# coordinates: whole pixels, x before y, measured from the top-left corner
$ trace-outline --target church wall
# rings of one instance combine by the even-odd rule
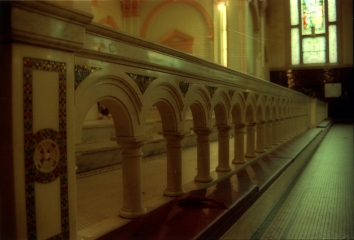
[[[349,0],[340,0],[341,7],[340,8],[341,14],[340,12],[339,17],[341,17],[341,27],[343,34],[343,44],[339,44],[339,46],[343,48],[341,50],[343,54],[343,64],[345,65],[349,64],[353,65],[353,10],[352,12],[353,6],[353,1]]]

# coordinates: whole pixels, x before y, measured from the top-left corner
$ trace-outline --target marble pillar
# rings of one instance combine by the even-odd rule
[[[256,124],[255,122],[251,122],[247,124],[247,141],[246,152],[245,157],[250,158],[256,157],[255,150],[255,138],[256,128]]]
[[[264,147],[265,137],[265,122],[263,121],[261,121],[257,123],[257,137],[256,152],[259,153],[264,153],[265,151]]]
[[[135,218],[145,213],[146,209],[143,207],[142,200],[142,186],[141,182],[142,166],[142,153],[141,148],[145,143],[145,139],[140,139],[132,137],[128,140],[124,140],[127,139],[123,137],[121,138],[117,138],[117,142],[122,148],[122,172],[123,178],[122,182],[123,186],[123,205],[119,213],[120,216],[124,218]]]
[[[278,144],[278,120],[274,119],[276,120],[273,120],[272,127],[273,132],[271,133],[273,134],[272,137],[272,144],[273,146],[277,146]]]
[[[271,149],[272,147],[272,134],[273,136],[272,129],[272,121],[267,121],[265,124],[265,141],[264,148],[267,149]]]
[[[167,186],[163,194],[166,196],[174,197],[182,195],[184,192],[182,185],[182,144],[181,142],[184,137],[186,133],[184,132],[163,132],[163,136],[164,136],[167,142],[166,146],[167,148]]]
[[[216,171],[225,172],[231,171],[231,169],[229,163],[229,138],[230,140],[229,132],[231,128],[229,125],[216,125],[216,126],[218,130],[218,166],[216,167]]]
[[[213,131],[207,128],[194,128],[192,129],[197,136],[197,175],[194,179],[198,182],[208,182],[212,181],[212,177],[210,175],[210,141],[209,136],[212,132]]]
[[[280,120],[278,120],[278,126],[277,137],[278,143],[282,143],[284,142],[283,138],[284,140],[284,128],[283,130],[284,124],[284,119]]]
[[[234,158],[232,162],[233,163],[245,163],[244,154],[244,139],[245,127],[246,125],[242,123],[235,123],[234,132]]]

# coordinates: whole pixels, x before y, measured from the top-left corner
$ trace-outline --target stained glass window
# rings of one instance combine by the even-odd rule
[[[325,63],[335,63],[338,61],[337,52],[337,32],[338,30],[336,26],[337,17],[336,10],[336,0],[289,0],[290,11],[291,37],[291,65]]]
[[[326,41],[325,37],[309,37],[307,38],[303,38],[302,44],[303,58],[303,62],[304,64],[313,63],[325,63],[326,61]]]
[[[324,1],[322,0],[302,0],[301,8],[302,14],[302,34],[307,35],[313,34],[313,30],[314,31],[318,34],[323,33],[325,32],[325,28]]]
[[[328,20],[329,22],[333,22],[337,20],[336,11],[336,0],[328,0]]]
[[[299,29],[297,28],[292,28],[291,33],[291,52],[292,56],[291,60],[293,65],[301,64],[300,63],[300,56],[299,39]]]
[[[332,63],[336,63],[337,61],[337,29],[336,25],[330,25],[329,28],[329,62]]]
[[[290,7],[291,11],[290,9],[291,17],[291,25],[295,25],[299,24],[299,13],[298,4],[298,0],[290,0]]]

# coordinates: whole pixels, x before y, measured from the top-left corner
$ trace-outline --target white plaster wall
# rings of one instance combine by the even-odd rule
[[[187,4],[181,3],[171,5],[165,8],[154,17],[147,31],[146,39],[154,42],[158,42],[158,40],[171,31],[175,29],[193,37],[195,39],[193,47],[193,54],[201,58],[206,60],[213,61],[213,57],[212,42],[208,38],[208,27],[206,22],[202,15],[198,10]]]
[[[266,54],[268,54],[269,68],[277,68],[286,67],[286,52],[290,52],[286,47],[291,45],[287,45],[287,40],[286,36],[290,34],[285,32],[289,29],[286,25],[289,21],[284,18],[287,16],[284,12],[286,7],[285,1],[272,0],[268,0],[267,16],[266,27]]]

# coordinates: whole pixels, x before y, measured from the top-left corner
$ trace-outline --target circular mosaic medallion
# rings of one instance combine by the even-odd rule
[[[57,167],[59,160],[59,149],[57,145],[53,140],[49,139],[44,139],[46,140],[41,141],[36,147],[34,154],[34,163],[36,167],[39,171],[44,173],[48,173],[52,171]]]

